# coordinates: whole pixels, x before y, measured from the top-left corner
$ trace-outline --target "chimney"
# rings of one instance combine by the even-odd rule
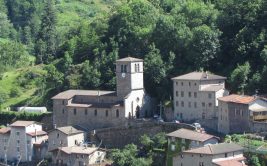
[[[54,129],[58,128],[57,127],[56,123],[55,125],[54,123]]]
[[[205,72],[206,76],[206,78],[207,80],[209,76],[207,71]]]

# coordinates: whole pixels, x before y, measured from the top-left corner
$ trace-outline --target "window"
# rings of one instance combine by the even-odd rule
[[[88,111],[89,110],[85,109],[85,115],[88,115]]]
[[[135,64],[135,72],[137,72],[138,71],[137,64]]]
[[[59,138],[59,133],[57,133],[57,138]]]
[[[197,86],[197,83],[194,83],[195,86]]]
[[[183,137],[182,139],[182,143],[185,143],[185,139]]]
[[[205,107],[205,103],[203,101],[202,103],[202,107]]]
[[[106,110],[106,118],[108,115],[108,110]]]
[[[188,96],[191,97],[191,92],[188,92]]]
[[[123,65],[121,65],[121,73],[123,73],[123,69],[124,71],[123,66]]]
[[[17,140],[17,144],[20,144],[20,140]]]
[[[213,98],[212,97],[212,94],[210,92],[208,95],[209,99]]]
[[[124,65],[124,72],[127,73],[127,65]]]
[[[62,105],[64,105],[64,100],[62,100]]]
[[[197,108],[197,102],[194,102],[194,107]]]
[[[78,145],[78,141],[76,139],[75,141],[75,145]]]
[[[177,90],[176,92],[176,96],[177,98],[179,94]]]
[[[140,66],[141,65],[137,64],[138,68],[138,72],[140,72]]]
[[[20,134],[20,132],[17,131],[16,134],[18,137]]]
[[[191,108],[191,102],[188,102],[188,107]]]
[[[226,152],[225,154],[225,158],[227,158],[228,154]]]
[[[62,109],[62,113],[63,115],[65,111],[63,110],[65,109]]]
[[[176,85],[178,85],[178,82],[176,82]]]
[[[209,103],[209,107],[212,107],[212,103]]]
[[[184,97],[184,93],[185,92],[181,91],[181,97]]]
[[[194,92],[194,97],[197,98],[197,92]]]
[[[179,106],[179,102],[177,100],[176,102],[176,106],[178,107]]]
[[[119,117],[119,110],[117,108],[116,113],[116,117]]]
[[[29,140],[27,140],[27,144],[29,145],[31,141]]]
[[[191,86],[191,82],[189,82],[189,86]]]
[[[94,110],[94,115],[97,116],[97,109]]]
[[[20,152],[20,148],[18,146],[17,148],[17,152]]]
[[[6,151],[6,146],[4,146],[4,150]]]
[[[76,107],[74,110],[74,115],[78,114],[77,113]]]
[[[183,82],[181,82],[181,86],[183,86]]]
[[[184,107],[184,103],[185,102],[181,101],[181,106]]]

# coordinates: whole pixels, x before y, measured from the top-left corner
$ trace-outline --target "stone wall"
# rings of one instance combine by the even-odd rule
[[[117,127],[102,129],[95,130],[95,131],[91,133],[90,138],[91,140],[95,140],[102,141],[102,145],[107,148],[121,148],[128,144],[133,143],[139,145],[140,143],[139,141],[141,136],[145,134],[152,136],[160,132],[162,132],[169,133],[181,128],[194,129],[192,126],[186,124],[180,123],[181,124],[169,123],[161,123],[149,121],[145,122],[139,122],[133,121],[127,124],[127,126]]]
[[[267,130],[267,122],[263,122],[251,121],[250,124],[250,132],[255,133],[266,132]]]
[[[171,121],[175,120],[174,111],[172,107],[166,107],[164,111],[163,112],[163,117],[166,122],[171,122]]]

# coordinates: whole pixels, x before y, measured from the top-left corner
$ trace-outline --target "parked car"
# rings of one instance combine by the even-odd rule
[[[201,125],[198,123],[193,123],[192,126],[193,126],[197,129],[201,129]]]

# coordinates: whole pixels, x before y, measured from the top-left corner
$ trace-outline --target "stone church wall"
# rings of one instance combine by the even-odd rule
[[[107,148],[121,148],[128,144],[133,143],[139,145],[140,143],[139,141],[141,136],[145,134],[150,135],[148,136],[153,136],[158,133],[161,132],[169,133],[181,128],[194,129],[193,127],[186,124],[165,123],[151,122],[152,121],[146,122],[142,122],[132,121],[126,126],[109,128],[103,129],[95,130],[95,134],[94,137],[96,137],[100,142],[102,139],[102,145],[106,147]],[[92,135],[91,138],[92,140]]]

